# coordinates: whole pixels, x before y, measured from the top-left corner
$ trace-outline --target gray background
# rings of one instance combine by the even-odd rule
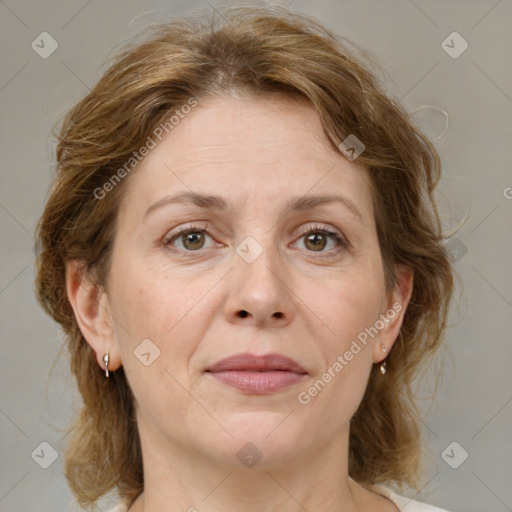
[[[468,212],[467,221],[450,242],[463,288],[452,312],[447,351],[435,370],[441,377],[436,401],[424,411],[425,452],[430,453],[424,490],[416,498],[454,511],[483,512],[512,510],[511,430],[512,420],[512,361],[511,326],[512,290],[510,273],[512,190],[511,155],[512,75],[509,57],[512,53],[512,4],[511,0],[453,1],[400,0],[328,1],[307,2],[298,0],[287,3],[295,10],[311,13],[336,31],[377,55],[389,74],[389,92],[401,100],[410,113],[422,106],[442,108],[451,116],[448,132],[435,143],[442,157],[444,172],[439,197],[446,226],[454,228]],[[58,357],[50,378],[48,373],[63,341],[59,329],[40,309],[33,295],[34,262],[33,229],[42,211],[51,177],[54,145],[49,132],[61,115],[91,87],[101,74],[106,53],[150,23],[163,19],[166,13],[181,15],[193,8],[209,6],[203,1],[49,1],[0,0],[1,32],[0,124],[2,161],[0,199],[1,254],[0,289],[1,352],[0,441],[1,458],[0,511],[71,511],[73,500],[62,473],[62,428],[80,404],[64,357]],[[446,119],[438,109],[426,108],[414,114],[419,125],[432,137],[440,136]],[[44,60],[30,45],[45,30],[58,42],[58,49]],[[467,50],[454,59],[440,45],[455,30],[470,44]],[[433,378],[424,378],[419,389],[424,396],[433,388]],[[58,457],[46,470],[39,465],[51,462],[52,447]],[[104,500],[97,510],[106,510],[109,504]]]

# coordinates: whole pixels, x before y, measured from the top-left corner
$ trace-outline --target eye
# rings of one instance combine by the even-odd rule
[[[329,252],[329,250],[324,250],[329,244],[329,240],[331,243],[331,248],[336,253],[340,250],[348,246],[346,239],[339,233],[320,226],[314,225],[316,226],[309,226],[304,230],[302,232],[299,240],[304,240],[304,245],[309,252],[317,252],[322,253]]]
[[[204,248],[206,238],[209,238],[213,240],[207,233],[206,229],[207,225],[202,227],[195,225],[187,225],[180,228],[176,231],[167,235],[164,239],[163,242],[165,246],[171,245],[176,248],[186,252],[190,252],[197,251]],[[174,242],[181,243],[181,247],[176,245]]]
[[[348,247],[348,243],[344,237],[339,233],[317,225],[312,225],[303,229],[299,240],[304,240],[304,245],[308,252],[314,252],[321,253],[332,252],[337,253],[344,248]],[[171,246],[186,254],[208,248],[205,244],[207,238],[213,240],[206,230],[207,224],[203,226],[193,225],[186,225],[181,227],[165,236],[163,242],[164,246]],[[330,250],[324,250],[329,244],[331,241],[331,246]]]

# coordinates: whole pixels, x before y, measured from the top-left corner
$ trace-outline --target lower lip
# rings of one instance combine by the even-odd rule
[[[223,383],[247,393],[258,394],[267,394],[275,392],[291,386],[301,381],[307,375],[295,373],[290,371],[267,371],[263,372],[253,371],[225,371],[221,372],[209,372],[214,378]]]

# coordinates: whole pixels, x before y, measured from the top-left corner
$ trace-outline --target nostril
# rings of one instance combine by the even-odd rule
[[[249,314],[246,310],[242,310],[238,313],[241,318],[245,318],[245,317],[249,316]],[[283,313],[281,312],[277,312],[272,315],[277,318],[281,318],[283,317]]]

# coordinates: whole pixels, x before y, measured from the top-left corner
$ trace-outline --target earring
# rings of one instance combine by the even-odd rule
[[[109,376],[108,366],[110,359],[109,354],[108,352],[104,354],[103,359],[105,366],[106,377],[108,378]]]
[[[382,375],[386,374],[387,369],[386,368],[386,362],[384,361],[380,366],[380,371]],[[382,351],[385,353],[387,352],[387,350],[384,344],[381,344]]]

